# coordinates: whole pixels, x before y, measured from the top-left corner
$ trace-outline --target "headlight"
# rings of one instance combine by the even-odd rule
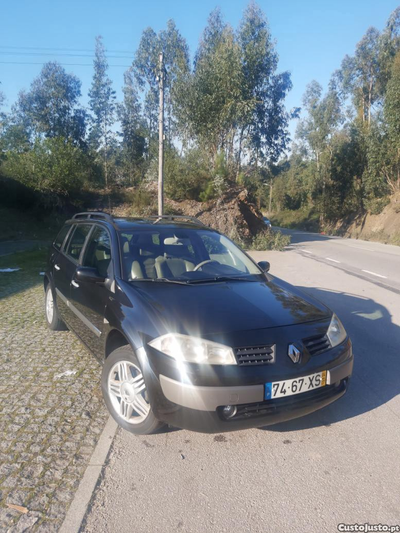
[[[327,332],[327,335],[332,347],[334,347],[340,344],[346,339],[347,335],[346,331],[338,317],[334,314],[333,314],[330,325]]]
[[[226,365],[231,364],[237,364],[235,357],[231,348],[227,346],[203,339],[175,333],[170,333],[152,340],[148,344],[159,351],[179,361],[202,364]]]

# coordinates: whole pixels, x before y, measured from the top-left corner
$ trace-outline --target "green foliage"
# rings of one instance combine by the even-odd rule
[[[149,192],[143,189],[139,188],[129,193],[126,197],[126,201],[128,201],[131,206],[130,211],[130,216],[139,216],[143,215],[148,207],[152,205],[153,198]]]
[[[199,200],[203,191],[205,191],[211,182],[211,175],[206,154],[197,148],[195,148],[186,152],[183,157],[179,157],[178,153],[174,150],[168,149],[166,153],[165,162],[165,187],[167,195],[174,200],[182,200],[186,199],[193,200]]]
[[[224,151],[228,165],[239,173],[243,159],[250,159],[257,164],[263,160],[276,160],[288,143],[287,126],[289,116],[284,109],[284,99],[291,86],[289,73],[277,73],[277,57],[266,20],[261,11],[255,4],[251,3],[245,13],[239,29],[235,32],[231,27],[224,23],[219,10],[212,11],[196,54],[193,72],[181,77],[177,85],[177,112],[179,123],[187,138],[196,142],[209,153],[214,163],[218,154]]]
[[[30,152],[11,152],[7,154],[7,158],[3,165],[4,176],[10,177],[35,190],[41,192],[55,193],[61,195],[69,195],[76,194],[81,188],[94,181],[93,167],[88,157],[76,146],[71,141],[59,137],[50,139],[36,140]]]
[[[299,210],[281,210],[269,218],[274,226],[296,229],[302,229],[306,231],[316,232],[320,232],[320,220],[319,213],[313,208],[307,208],[305,207]]]
[[[301,120],[297,134],[299,145],[294,147],[288,168],[282,170],[275,179],[273,205],[276,217],[289,224],[305,226],[305,221],[301,214],[311,208],[319,217],[319,228],[343,218],[352,213],[380,213],[389,200],[389,196],[400,192],[400,8],[390,16],[386,29],[381,33],[372,27],[368,30],[357,46],[354,57],[345,56],[340,70],[333,74],[327,93],[323,95],[322,88],[316,81],[309,85],[304,98],[306,116]],[[280,210],[288,209],[297,213],[294,220]],[[353,109],[345,109],[348,95],[352,97]]]
[[[62,137],[77,143],[83,143],[86,127],[86,113],[79,105],[79,99],[81,95],[81,81],[72,74],[68,74],[62,66],[55,62],[49,62],[44,65],[39,76],[33,80],[29,92],[21,91],[12,119],[11,124],[25,130],[30,136],[37,137],[43,135],[48,138]]]
[[[289,245],[291,240],[289,235],[284,235],[279,231],[270,230],[266,230],[266,231],[258,233],[254,238],[251,245],[251,249],[261,251],[271,250],[282,251],[285,247]]]
[[[115,101],[116,96],[115,92],[112,88],[112,83],[107,74],[108,65],[101,36],[97,36],[96,40],[94,66],[94,73],[91,87],[89,91],[89,107],[92,112],[89,135],[89,143],[94,153],[99,155],[103,165],[103,169],[106,187],[108,186],[109,179],[112,174],[110,170],[108,162],[112,151],[115,146],[115,135],[112,129],[115,119],[116,108]]]
[[[382,197],[384,198],[372,198],[366,201],[366,210],[373,215],[379,215],[389,203],[391,198],[387,197]]]

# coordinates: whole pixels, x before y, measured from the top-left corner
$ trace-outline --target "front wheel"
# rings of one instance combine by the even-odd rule
[[[128,346],[124,346],[117,349],[110,354],[106,360],[103,367],[101,381],[103,396],[108,409],[113,417],[121,427],[135,434],[148,434],[153,433],[160,429],[163,425],[153,414],[149,400],[145,382],[138,360],[132,349]]]

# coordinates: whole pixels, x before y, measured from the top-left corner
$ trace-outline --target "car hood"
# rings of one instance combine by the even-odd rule
[[[320,302],[305,294],[279,279],[268,275],[268,280],[258,282],[238,281],[203,284],[183,285],[165,283],[137,282],[131,285],[131,289],[147,304],[160,320],[160,330],[171,331],[198,336],[210,334],[270,328],[292,325],[321,320],[328,317],[333,313]]]

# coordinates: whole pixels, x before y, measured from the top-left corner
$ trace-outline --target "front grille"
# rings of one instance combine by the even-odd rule
[[[326,334],[322,335],[318,335],[303,340],[303,343],[306,348],[311,356],[317,355],[322,353],[326,351],[331,348],[330,342]]]
[[[265,345],[261,346],[257,346],[236,348],[234,350],[238,364],[241,365],[258,365],[271,364],[275,362],[275,345]]]

